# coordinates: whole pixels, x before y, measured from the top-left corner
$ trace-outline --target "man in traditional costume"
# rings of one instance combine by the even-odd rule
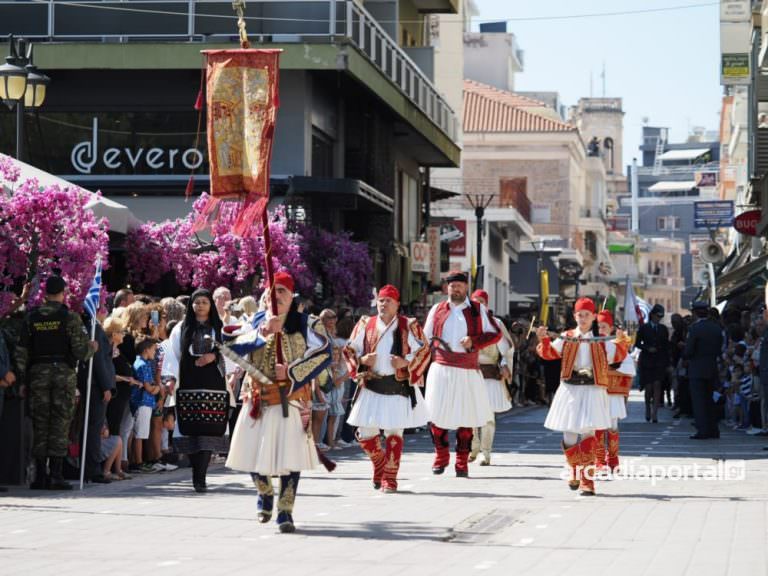
[[[595,316],[595,304],[590,298],[580,298],[575,305],[574,311],[578,327],[567,331],[554,341],[549,338],[547,329],[544,325],[537,329],[538,344],[537,351],[540,357],[547,360],[562,358],[560,381],[544,424],[546,428],[563,432],[563,448],[570,471],[569,487],[585,496],[594,495],[595,453],[596,449],[595,430],[610,428],[611,423],[607,391],[609,380],[609,364],[621,362],[626,354],[626,350],[616,346],[612,339],[600,338],[592,333]]]
[[[620,364],[613,364],[609,366],[609,375],[607,392],[608,396],[611,426],[608,430],[596,430],[596,465],[598,469],[607,466],[611,472],[615,472],[619,464],[619,420],[626,418],[626,400],[629,394],[635,372],[634,360],[627,352],[631,343],[629,338],[621,331],[617,331],[614,342],[620,353],[626,354],[624,358]],[[612,313],[606,309],[597,314],[598,329],[600,336],[607,337],[613,334],[614,323]],[[609,444],[606,453],[606,436]]]
[[[271,519],[275,497],[271,476],[278,476],[280,481],[277,509],[277,523],[281,532],[287,533],[295,530],[292,514],[301,470],[313,469],[318,464],[318,456],[308,426],[308,414],[311,404],[311,381],[331,362],[331,347],[321,323],[316,319],[290,309],[293,297],[294,281],[288,273],[280,272],[274,275],[273,287],[277,300],[277,317],[268,312],[259,312],[253,320],[253,330],[237,338],[229,349],[248,358],[247,364],[239,363],[246,371],[242,394],[244,403],[234,431],[226,464],[228,468],[250,472],[258,491],[258,520],[264,524]],[[277,346],[282,350],[283,362],[278,362]]]
[[[433,474],[442,474],[450,461],[448,430],[456,429],[456,449],[455,472],[457,477],[468,477],[468,461],[473,435],[473,428],[484,426],[494,418],[479,366],[479,351],[496,343],[503,337],[490,318],[485,306],[468,299],[468,276],[461,272],[453,272],[447,278],[448,299],[433,306],[430,310],[425,323],[424,332],[433,349],[433,360],[427,375],[425,398],[431,422],[431,432],[435,450],[435,457],[432,468]]]
[[[363,316],[354,329],[344,353],[351,375],[358,381],[358,391],[347,423],[357,427],[357,439],[373,466],[373,487],[389,494],[397,491],[397,479],[403,447],[403,429],[425,426],[429,419],[422,394],[418,385],[429,360],[430,350],[420,325],[415,319],[398,314],[400,303],[400,293],[393,285],[386,285],[377,292],[377,315],[372,317]],[[385,446],[381,446],[380,430],[384,430]]]
[[[488,346],[480,350],[479,358],[480,368],[488,395],[489,402],[493,413],[493,419],[489,421],[483,426],[473,430],[472,446],[468,462],[474,462],[481,451],[483,456],[480,466],[486,466],[491,464],[491,453],[496,426],[494,414],[508,411],[512,407],[510,395],[506,383],[511,380],[514,352],[514,344],[503,322],[491,315],[489,310],[489,314],[497,330],[502,333],[502,337],[496,344]],[[487,307],[489,298],[488,293],[479,288],[472,293],[471,300]]]

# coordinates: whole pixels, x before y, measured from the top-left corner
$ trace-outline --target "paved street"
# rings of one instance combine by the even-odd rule
[[[694,465],[722,467],[743,460],[745,477],[718,480],[629,479],[600,482],[596,499],[573,496],[559,476],[563,467],[558,436],[542,428],[545,408],[521,408],[500,418],[492,467],[471,466],[469,480],[430,474],[430,441],[426,434],[408,436],[398,495],[377,494],[369,487],[369,464],[356,448],[332,453],[340,465],[332,475],[320,470],[303,476],[295,515],[299,532],[280,536],[274,524],[260,525],[255,518],[256,496],[247,475],[226,471],[219,463],[210,474],[211,493],[199,497],[192,492],[188,469],[148,476],[106,486],[88,486],[83,494],[40,494],[14,488],[0,499],[0,574],[105,574],[250,574],[276,572],[287,574],[362,574],[366,576],[451,574],[582,575],[616,574],[765,575],[768,569],[767,465],[762,448],[768,441],[725,429],[721,441],[689,441],[690,421],[673,420],[665,409],[658,425],[644,423],[639,397],[633,397],[621,437],[624,465],[663,465],[670,474],[680,473],[669,466]]]

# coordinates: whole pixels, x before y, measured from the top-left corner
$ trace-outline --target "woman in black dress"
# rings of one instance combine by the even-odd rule
[[[202,493],[207,491],[206,476],[212,453],[217,452],[226,452],[227,446],[224,434],[227,422],[228,398],[225,383],[223,359],[211,340],[221,341],[222,325],[210,292],[204,289],[197,289],[189,299],[184,320],[174,328],[170,336],[170,344],[163,362],[162,375],[176,379],[177,385],[176,399],[177,425],[173,441],[176,452],[187,454],[192,467],[195,492]]]

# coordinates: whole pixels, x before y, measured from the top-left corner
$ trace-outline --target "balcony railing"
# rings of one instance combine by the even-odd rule
[[[10,33],[39,41],[86,41],[109,42],[164,41],[215,42],[237,40],[236,18],[232,11],[231,0],[142,0],[114,1],[79,0],[75,3],[63,0],[0,0],[0,37]],[[257,43],[347,42],[353,45],[452,140],[456,141],[458,126],[455,113],[421,69],[403,50],[371,14],[353,0],[249,0],[246,5],[246,18],[249,36]]]
[[[659,287],[684,288],[684,279],[680,277],[659,275],[654,275],[646,274],[643,278],[647,287]]]

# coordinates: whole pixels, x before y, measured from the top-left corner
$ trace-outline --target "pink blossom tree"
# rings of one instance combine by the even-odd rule
[[[205,233],[194,232],[207,218],[203,211],[208,204],[208,196],[204,194],[195,202],[189,215],[183,219],[158,223],[148,222],[130,233],[128,239],[127,263],[132,281],[140,285],[154,284],[165,274],[172,273],[178,285],[185,289],[191,286],[213,288],[224,285],[237,293],[251,293],[255,287],[263,287],[264,246],[260,223],[255,223],[253,233],[243,238],[230,233],[239,207],[233,203],[220,203],[216,217],[208,224]],[[283,208],[277,208],[269,219],[273,250],[273,264],[276,270],[286,270],[295,277],[298,292],[305,294],[311,292],[315,282],[301,256],[299,236],[289,230],[287,219]],[[209,241],[201,236],[211,236]]]
[[[107,267],[108,245],[107,220],[98,218],[85,206],[92,198],[92,194],[78,187],[57,185],[42,187],[35,178],[18,182],[20,174],[18,167],[10,157],[0,156],[0,258],[0,316],[7,311],[13,296],[10,288],[26,279],[36,278],[41,286],[56,268],[68,283],[68,305],[79,312],[94,274],[97,259],[101,257],[104,269]],[[31,304],[39,303],[43,298],[43,290],[37,289],[31,296]]]
[[[264,245],[260,221],[246,237],[235,236],[231,230],[239,209],[238,204],[220,202],[213,218],[204,212],[209,203],[204,193],[194,204],[189,215],[183,219],[158,223],[149,222],[129,233],[127,260],[131,281],[141,285],[153,284],[170,272],[181,288],[226,286],[236,294],[249,294],[264,288]],[[274,269],[289,271],[295,279],[297,292],[306,296],[312,296],[319,279],[323,287],[324,296],[345,299],[354,305],[366,305],[370,298],[372,264],[366,244],[352,241],[349,233],[335,234],[304,225],[293,232],[283,207],[278,207],[269,215]],[[204,239],[194,231],[204,226],[211,240]]]

